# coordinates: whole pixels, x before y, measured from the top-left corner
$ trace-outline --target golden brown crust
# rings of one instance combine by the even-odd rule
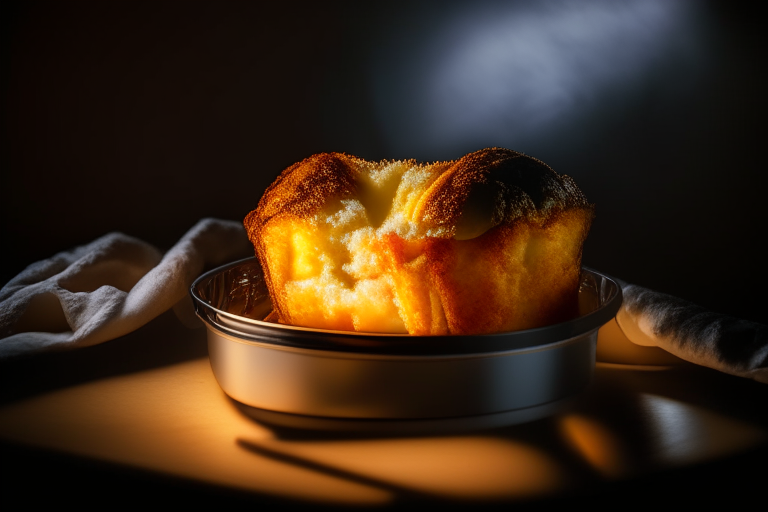
[[[589,202],[568,176],[560,176],[541,161],[518,152],[501,148],[488,148],[464,156],[436,180],[423,197],[418,214],[421,221],[434,226],[455,227],[473,190],[484,188],[483,198],[491,201],[496,206],[493,225],[504,223],[510,224],[520,217],[529,218],[534,215],[548,216],[557,211],[572,208],[590,208]]]
[[[274,217],[281,215],[291,215],[297,218],[308,218],[321,209],[327,200],[332,197],[354,197],[356,190],[354,162],[358,159],[341,153],[324,153],[312,156],[288,168],[280,174],[273,184],[268,187],[262,197],[257,208],[248,214],[244,221],[249,237],[254,240],[261,228]]]
[[[268,261],[264,244],[263,228],[270,222],[281,217],[293,217],[297,219],[307,219],[313,215],[332,197],[353,197],[356,191],[355,174],[355,158],[342,153],[324,153],[314,155],[287,168],[278,177],[265,191],[256,209],[250,212],[243,221],[248,237],[253,244],[261,261]],[[276,309],[282,318],[289,318],[289,313],[282,305],[283,301],[275,299],[281,295],[281,291],[275,287],[274,279],[271,278],[269,265],[263,265],[266,281]]]
[[[379,317],[394,314],[394,322],[412,334],[477,334],[529,328],[567,319],[575,314],[582,246],[593,218],[593,209],[571,178],[559,175],[541,161],[508,149],[488,148],[465,156],[457,161],[420,165],[413,161],[401,162],[404,166],[433,174],[422,182],[423,188],[406,220],[424,228],[416,236],[380,229],[361,246],[367,255],[375,254],[374,273],[353,277],[343,268],[353,260],[352,249],[324,239],[320,219],[328,216],[327,206],[365,194],[362,174],[381,172],[398,162],[369,162],[341,153],[317,154],[286,169],[265,192],[258,206],[243,222],[264,268],[266,280],[281,323],[360,331],[359,308],[376,309],[370,291],[358,293],[356,285],[365,281],[391,304]],[[355,294],[348,307],[318,313],[327,297],[307,286],[316,286],[321,275],[344,275],[326,278]],[[368,210],[368,223],[374,218]]]
[[[455,228],[471,193],[478,188],[488,189],[484,196],[491,197],[496,208],[493,224],[510,223],[521,217],[529,219],[534,215],[548,217],[556,212],[572,208],[592,208],[581,191],[569,176],[558,174],[541,161],[518,152],[502,148],[488,148],[466,155],[458,160],[437,178],[423,195],[413,215],[417,221],[435,227]],[[357,187],[355,179],[363,160],[341,153],[324,153],[314,155],[286,169],[265,192],[257,208],[246,216],[244,223],[251,240],[255,239],[263,225],[278,215],[289,215],[299,218],[309,218],[332,198],[342,199],[355,196]],[[378,166],[390,163],[381,161]]]

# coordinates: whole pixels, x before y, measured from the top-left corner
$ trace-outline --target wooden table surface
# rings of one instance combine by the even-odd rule
[[[765,481],[768,439],[768,386],[688,365],[644,366],[598,363],[593,382],[565,412],[531,423],[490,430],[431,436],[354,436],[270,428],[251,419],[218,387],[207,358],[204,329],[188,329],[167,313],[140,330],[100,346],[5,363],[1,368],[0,439],[3,449],[2,508],[154,508],[184,508],[265,503],[282,505],[386,507],[425,501],[449,506],[476,505],[531,508],[578,503],[606,509],[621,501],[624,508],[641,508],[662,502],[696,507],[729,503],[738,506],[760,497],[758,485]]]

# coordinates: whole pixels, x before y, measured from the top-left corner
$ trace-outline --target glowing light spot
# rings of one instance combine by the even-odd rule
[[[617,436],[606,426],[593,418],[573,414],[562,417],[560,423],[561,430],[567,441],[591,466],[604,476],[610,478],[617,478],[626,475],[630,468],[625,452]]]
[[[713,412],[669,398],[644,393],[641,397],[644,410],[653,429],[653,457],[658,461],[668,464],[687,464],[699,462],[741,450],[764,441],[766,437],[765,433],[753,425],[717,414]]]
[[[429,23],[413,23],[421,29],[411,34],[398,34],[398,40],[383,48],[372,69],[378,117],[393,151],[428,159],[493,145],[519,148],[548,131],[580,117],[647,82],[652,77],[680,67],[680,61],[696,67],[705,54],[696,26],[700,2],[650,0],[615,2],[594,0],[577,2],[551,1],[516,3],[494,2],[473,2],[456,9],[430,13]],[[688,80],[684,72],[677,79]]]

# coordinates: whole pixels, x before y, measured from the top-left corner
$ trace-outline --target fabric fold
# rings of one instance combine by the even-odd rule
[[[152,245],[121,233],[110,233],[89,244],[64,252],[29,266],[0,290],[0,359],[52,350],[89,346],[122,336],[140,327],[172,307],[189,326],[192,318],[191,303],[187,298],[190,284],[204,269],[249,256],[254,252],[240,222],[204,218],[194,226],[164,255]]]
[[[686,361],[740,377],[750,378],[763,383],[768,383],[768,326],[761,324],[716,313],[679,298],[620,281],[622,286],[623,304],[616,317],[617,323],[627,338],[637,345],[658,347]]]

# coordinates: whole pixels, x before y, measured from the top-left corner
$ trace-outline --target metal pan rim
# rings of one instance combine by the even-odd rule
[[[498,333],[473,335],[417,336],[402,334],[337,331],[279,324],[243,317],[218,308],[204,299],[200,289],[222,273],[243,265],[258,265],[258,261],[254,256],[224,265],[203,274],[189,288],[197,314],[207,325],[241,339],[277,346],[324,351],[331,353],[352,353],[377,355],[428,356],[460,356],[472,354],[491,354],[546,346],[583,335],[597,329],[615,316],[621,305],[622,300],[621,287],[609,276],[585,267],[582,270],[583,279],[591,279],[607,289],[605,297],[601,297],[599,305],[592,311],[569,321],[531,329]]]

